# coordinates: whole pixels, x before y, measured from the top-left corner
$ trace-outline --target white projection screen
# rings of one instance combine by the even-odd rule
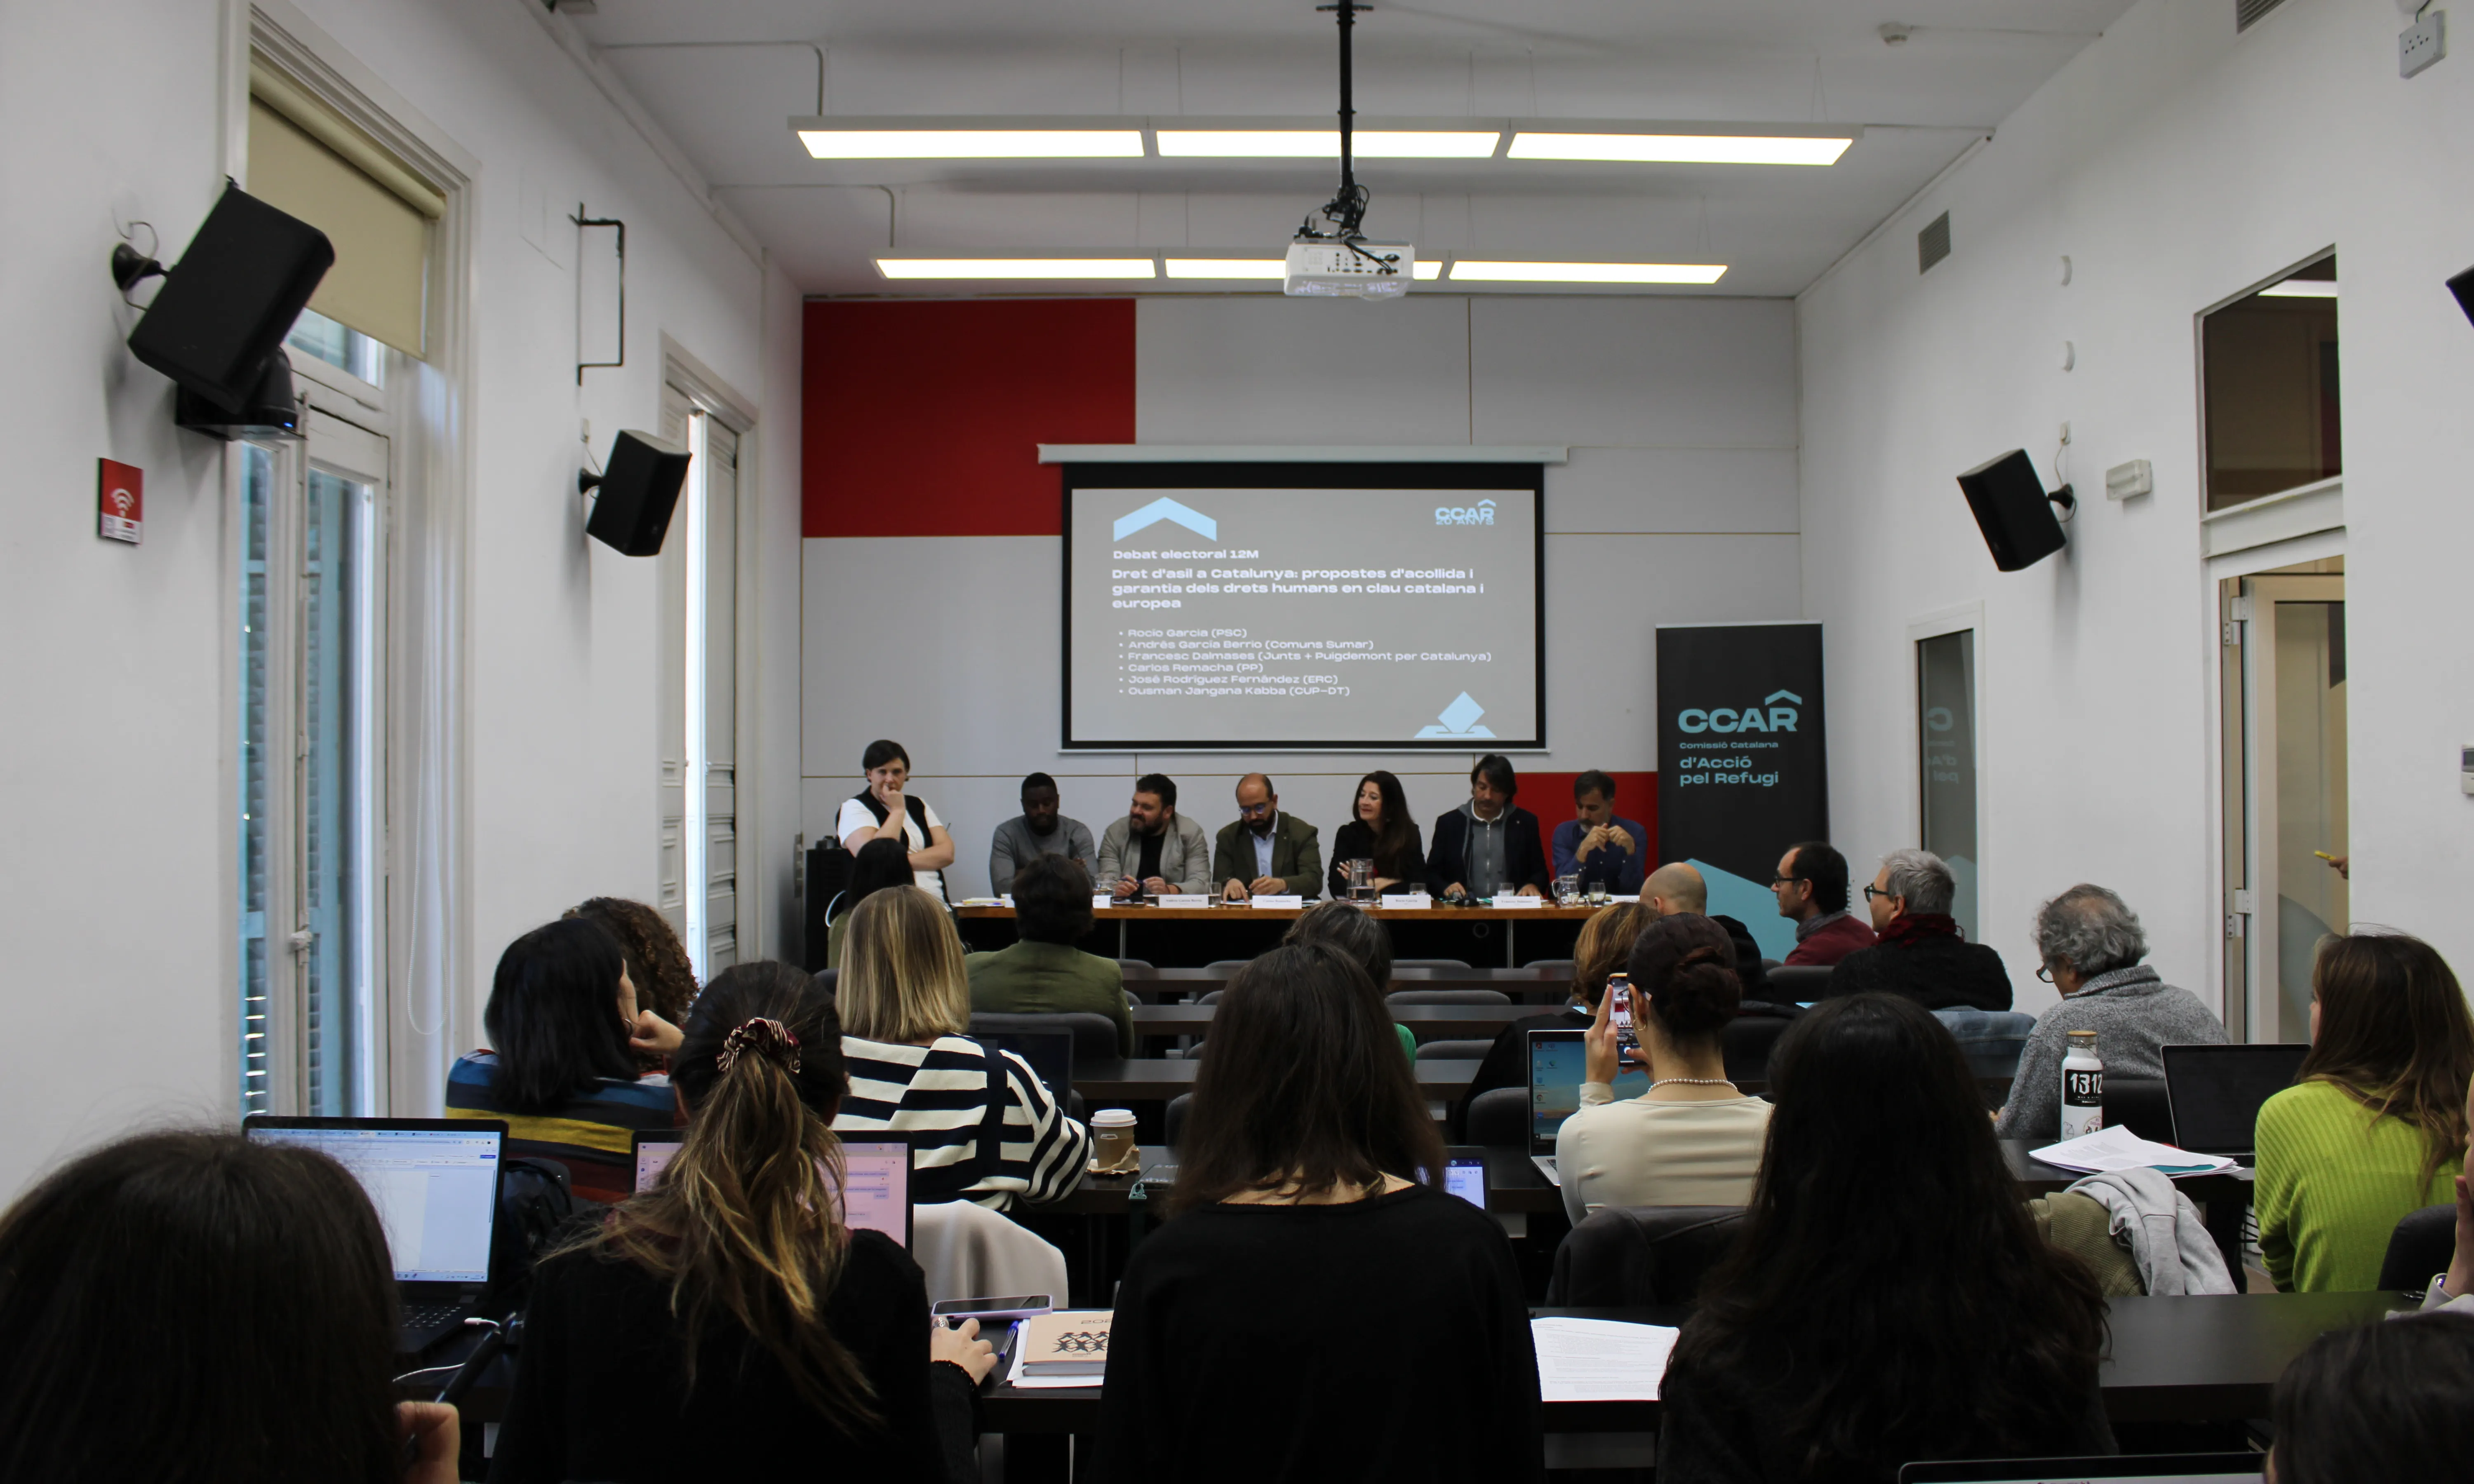
[[[1541,465],[1423,463],[1156,463],[1064,465],[1063,748],[1099,750],[1226,749],[1489,751],[1544,746]]]

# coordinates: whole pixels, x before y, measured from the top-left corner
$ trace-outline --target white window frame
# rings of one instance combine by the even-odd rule
[[[1908,621],[1904,660],[1906,693],[1904,727],[1907,740],[1905,776],[1909,796],[1906,817],[1917,822],[1916,838],[1921,845],[1923,813],[1922,778],[1916,763],[1923,755],[1921,680],[1916,650],[1921,641],[1962,632],[1973,632],[1975,683],[1971,695],[1971,730],[1976,785],[1976,827],[1977,831],[1976,901],[1978,929],[1990,917],[1996,841],[1986,786],[1984,718],[1989,673],[1989,645],[1981,599],[1928,612]]]

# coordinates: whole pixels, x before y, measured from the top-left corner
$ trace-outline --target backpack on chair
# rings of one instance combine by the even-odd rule
[[[502,1160],[491,1257],[492,1287],[490,1307],[501,1315],[521,1310],[528,1300],[533,1269],[540,1257],[567,1235],[576,1220],[577,1204],[571,1192],[570,1174],[561,1162],[547,1159],[507,1158]]]

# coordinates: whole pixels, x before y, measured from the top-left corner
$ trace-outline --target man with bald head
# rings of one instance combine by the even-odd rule
[[[1699,870],[1686,862],[1669,862],[1659,867],[1645,878],[1638,899],[1660,917],[1707,914],[1707,884]],[[1758,947],[1745,924],[1731,916],[1718,915],[1710,919],[1727,933],[1735,949],[1737,973],[1746,998],[1757,998],[1767,982]]]
[[[1218,832],[1213,854],[1212,879],[1220,883],[1223,898],[1235,902],[1262,895],[1296,895],[1312,900],[1322,891],[1322,872],[1318,827],[1281,812],[1272,779],[1255,772],[1240,779],[1235,790],[1240,818]]]

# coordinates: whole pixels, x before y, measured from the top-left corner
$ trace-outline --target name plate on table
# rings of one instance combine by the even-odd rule
[[[1492,908],[1516,910],[1541,908],[1547,904],[1543,897],[1534,897],[1515,895],[1492,898],[1489,903]]]
[[[1256,908],[1292,910],[1301,910],[1305,904],[1302,895],[1256,895],[1250,898],[1250,905]]]
[[[1426,894],[1396,895],[1385,894],[1379,898],[1379,907],[1383,910],[1429,910],[1434,899]]]
[[[1155,906],[1166,909],[1208,909],[1213,899],[1206,894],[1164,894],[1155,898]]]
[[[1095,893],[1092,898],[1092,903],[1094,910],[1105,909],[1117,904],[1115,899],[1111,895],[1104,893]]]

